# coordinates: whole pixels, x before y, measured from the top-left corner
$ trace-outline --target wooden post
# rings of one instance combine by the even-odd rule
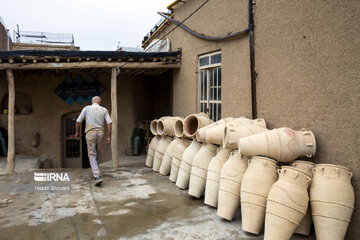
[[[8,89],[9,93],[8,114],[8,143],[7,164],[7,170],[6,170],[8,174],[13,173],[14,173],[15,165],[15,129],[14,125],[15,105],[15,92],[14,79],[13,75],[12,70],[6,70],[7,75]]]
[[[112,123],[111,144],[111,148],[112,156],[113,168],[117,168],[119,164],[119,155],[118,136],[118,123],[117,102],[117,76],[120,70],[118,70],[114,67],[113,66],[111,73],[111,115]]]

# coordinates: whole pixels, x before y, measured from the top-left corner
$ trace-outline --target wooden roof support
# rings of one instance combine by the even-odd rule
[[[9,92],[8,119],[8,144],[7,163],[7,167],[6,171],[8,175],[14,173],[15,165],[15,128],[14,124],[15,106],[15,90],[14,77],[12,72],[13,71],[8,69],[6,72],[7,76],[8,88]]]
[[[128,69],[141,68],[162,68],[173,69],[180,68],[181,63],[172,62],[174,63],[164,62],[127,62],[126,64],[118,62],[111,62],[103,61],[101,62],[92,61],[88,62],[55,62],[57,63],[52,62],[44,63],[45,62],[31,63],[4,63],[0,64],[0,70],[13,69],[11,70],[24,69],[60,69],[83,68],[105,68],[120,67],[121,69],[130,68]]]
[[[120,70],[117,70],[114,66],[111,70],[111,117],[112,121],[111,142],[112,162],[114,168],[118,168],[119,163],[119,159],[120,153],[119,155],[118,136],[118,123],[117,102],[117,76],[120,72]]]

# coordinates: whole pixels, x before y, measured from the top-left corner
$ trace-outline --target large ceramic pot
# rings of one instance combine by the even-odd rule
[[[253,119],[249,119],[245,117],[240,117],[235,119],[231,122],[236,126],[239,126],[251,124],[249,125],[257,125],[261,127],[266,128],[266,123],[264,119],[262,118]]]
[[[151,133],[155,136],[158,135],[157,130],[157,125],[158,119],[155,119],[151,121],[150,125],[150,129]]]
[[[311,208],[309,203],[309,205],[306,214],[298,227],[296,228],[295,233],[307,236],[311,235],[310,234],[312,223]],[[313,177],[313,173],[312,170],[315,166],[315,163],[308,161],[298,160],[296,160],[292,162],[291,161],[290,166],[292,166],[298,168],[304,171],[312,177]]]
[[[241,201],[242,229],[247,232],[253,233],[258,235],[261,231],[262,227],[264,223],[265,216],[266,200],[269,191],[271,187],[277,179],[277,163],[276,161],[266,157],[255,156],[249,159],[249,164],[247,169],[244,174],[241,185],[240,197]]]
[[[188,188],[191,171],[192,163],[195,156],[200,149],[201,145],[200,143],[195,140],[193,140],[190,145],[186,148],[183,154],[178,175],[176,182],[176,186],[180,188],[180,189],[184,189]]]
[[[161,136],[156,135],[151,141],[149,145],[148,152],[147,151],[147,156],[145,164],[147,167],[152,168],[153,164],[153,162],[155,150],[159,141],[161,138]]]
[[[229,123],[225,125],[224,130],[224,134],[223,141],[222,143],[224,148],[234,149],[238,148],[238,141],[240,138],[245,137],[259,133],[265,131],[269,131],[265,128],[261,127],[257,125],[252,125],[246,124],[248,125],[237,126],[232,123]]]
[[[217,153],[215,157],[211,159],[207,171],[206,183],[205,192],[205,196],[204,203],[208,205],[213,207],[217,207],[218,199],[219,186],[220,176],[221,170],[224,164],[228,159],[229,157],[230,149],[225,149],[221,147],[219,147],[217,151]]]
[[[245,172],[248,166],[248,157],[239,155],[238,151],[232,151],[229,158],[225,163],[222,168],[220,175],[219,191],[218,196],[218,204],[217,215],[220,217],[231,221],[236,212],[240,205],[240,191],[242,179]]]
[[[176,182],[178,176],[178,172],[180,167],[182,157],[185,150],[190,144],[190,140],[183,138],[181,140],[174,149],[173,152],[173,156],[171,165],[170,178],[169,176],[170,181],[175,182]]]
[[[186,118],[184,121],[184,127],[183,125],[184,134],[188,137],[194,137],[198,129],[199,129],[212,123],[213,122],[206,113],[199,113],[197,114],[192,114],[187,117]]]
[[[196,135],[196,140],[200,142],[205,142],[206,140],[206,130],[207,130],[214,127],[225,124],[226,123],[230,122],[234,120],[235,119],[230,117],[228,118],[224,118],[220,120],[208,125],[197,130]]]
[[[199,198],[203,195],[205,188],[207,174],[207,170],[211,159],[216,156],[216,151],[217,147],[215,145],[211,144],[203,144],[200,149],[198,153],[196,154],[192,163],[190,179],[189,184],[189,192],[188,190],[189,195]]]
[[[279,128],[268,131],[265,131],[257,134],[246,137],[240,138],[238,141],[238,147],[241,154],[252,156],[260,155],[270,157],[278,161],[283,162],[290,162],[300,157],[311,157],[315,155],[316,149],[316,145],[315,138],[312,132],[305,129],[299,131],[295,131],[289,128]]]
[[[173,139],[173,138],[166,136],[162,136],[156,147],[154,156],[153,165],[153,170],[157,172],[158,172],[161,165],[162,160],[164,156],[166,149]]]
[[[172,137],[176,135],[175,134],[174,130],[175,124],[177,120],[182,120],[182,118],[178,117],[166,117],[168,118],[160,119],[157,123],[157,133],[160,135],[167,135]]]
[[[159,173],[163,175],[169,175],[170,173],[171,166],[173,157],[173,152],[178,143],[182,140],[178,138],[174,138],[170,144],[167,147],[163,158],[159,169]]]
[[[184,121],[183,119],[180,119],[176,120],[176,121],[174,125],[174,133],[176,137],[185,137],[185,136],[183,128]]]
[[[313,170],[314,176],[310,191],[310,200],[315,231],[317,240],[341,240],[345,238],[347,230],[354,208],[354,190],[351,184],[352,173],[345,167],[337,165],[325,164],[318,164]]]
[[[304,171],[298,168],[287,166],[283,166],[279,172],[279,180],[272,185],[267,198],[265,224],[265,229],[264,240],[289,240],[293,234],[295,230],[300,224],[307,211],[309,199],[308,192],[308,187],[311,181],[311,176]]]

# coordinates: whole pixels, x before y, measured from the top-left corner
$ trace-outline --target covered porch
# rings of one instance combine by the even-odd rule
[[[89,103],[89,95],[99,95],[102,99],[102,105],[109,110],[113,123],[111,147],[101,146],[101,162],[112,160],[113,166],[117,168],[120,156],[129,147],[132,130],[142,121],[171,113],[171,98],[172,70],[180,68],[181,51],[169,52],[146,53],[114,51],[10,51],[0,53],[0,91],[1,103],[0,126],[6,128],[8,135],[7,166],[7,173],[13,173],[15,164],[15,153],[49,158],[54,167],[82,167],[81,162],[75,162],[71,157],[79,159],[86,158],[86,147],[83,140],[78,143],[69,138],[73,130],[72,124],[83,107]],[[68,142],[73,142],[69,148]],[[78,149],[75,153],[73,147]]]

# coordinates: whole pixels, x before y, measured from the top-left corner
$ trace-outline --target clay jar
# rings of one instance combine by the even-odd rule
[[[182,189],[184,189],[188,188],[191,171],[192,163],[195,156],[198,152],[200,150],[201,144],[195,140],[193,140],[189,146],[190,147],[186,148],[183,154],[178,175],[176,182],[176,186]]]
[[[238,142],[239,138],[245,137],[259,133],[265,131],[269,131],[265,128],[261,127],[257,125],[250,125],[248,124],[240,126],[236,126],[236,125],[232,123],[229,123],[225,125],[224,130],[224,134],[223,141],[222,143],[224,148],[234,149],[238,148]]]
[[[154,155],[157,145],[161,138],[161,136],[156,135],[151,141],[149,145],[147,156],[145,164],[147,167],[152,168],[153,164]]]
[[[249,124],[252,125],[256,125],[261,127],[266,128],[266,123],[264,119],[262,118],[258,118],[253,120],[245,117],[240,117],[235,119],[231,122],[236,126],[240,126]]]
[[[267,198],[265,224],[265,229],[264,240],[289,240],[293,234],[295,230],[300,224],[307,211],[309,199],[308,192],[308,187],[311,181],[311,176],[304,171],[298,168],[287,166],[283,166],[279,172],[279,180],[272,185]]]
[[[247,232],[253,233],[258,235],[262,228],[264,222],[265,214],[266,200],[268,193],[270,189],[273,184],[277,179],[277,163],[276,161],[266,157],[255,156],[249,159],[249,164],[247,169],[244,174],[241,185],[240,197],[241,201],[242,229]]]
[[[205,188],[207,174],[207,170],[211,159],[216,156],[216,151],[217,147],[215,145],[209,144],[203,144],[200,149],[198,153],[196,154],[192,163],[190,179],[189,184],[189,195],[199,198],[203,195]]]
[[[174,138],[170,144],[167,147],[159,169],[159,173],[163,175],[169,175],[170,173],[171,165],[173,157],[173,153],[174,149],[181,140],[178,138]]]
[[[218,204],[217,215],[220,217],[231,221],[236,212],[239,207],[240,203],[240,191],[242,179],[245,172],[248,166],[248,157],[239,155],[238,151],[232,151],[229,158],[225,163],[222,168],[220,175],[219,191],[218,196]]]
[[[205,192],[205,198],[204,203],[208,205],[213,207],[217,207],[219,187],[220,175],[221,170],[225,162],[229,159],[230,149],[225,149],[221,147],[217,148],[217,153],[215,157],[211,159],[208,167],[207,172]]]
[[[178,176],[178,172],[180,167],[182,157],[185,150],[190,144],[190,141],[188,140],[189,139],[181,138],[179,143],[176,146],[173,151],[173,156],[171,165],[170,178],[169,176],[170,181],[175,182],[176,182]]]
[[[153,170],[157,172],[158,172],[161,165],[162,160],[167,147],[169,145],[173,139],[170,137],[166,136],[162,136],[157,145],[155,151],[153,163]]]
[[[184,120],[183,119],[179,119],[175,121],[174,128],[174,133],[176,137],[185,137],[184,130],[183,131],[183,126]]]
[[[312,223],[311,208],[309,203],[309,205],[306,214],[298,227],[296,228],[295,233],[307,236],[311,235],[310,234]],[[289,165],[300,169],[304,171],[312,177],[313,177],[313,173],[312,170],[315,166],[315,163],[308,161],[296,160],[294,161]]]
[[[324,164],[318,164],[313,170],[314,176],[310,191],[310,201],[312,210],[312,214],[316,235],[316,239],[321,240],[340,240],[345,238],[345,237],[354,207],[354,190],[351,184],[352,173],[347,168],[338,165]]]
[[[190,137],[190,138],[194,136],[195,136],[197,130],[212,123],[213,122],[206,113],[198,113],[198,114],[194,114],[190,115],[184,120],[184,124],[183,128],[185,136]]]
[[[155,119],[151,121],[150,126],[150,130],[152,134],[156,136],[157,134],[158,136],[157,131],[157,125],[158,119]]]
[[[316,147],[315,138],[312,132],[307,130],[303,129],[299,131],[295,131],[289,128],[279,128],[268,131],[263,132],[253,135],[246,137],[240,138],[238,141],[238,147],[241,154],[252,156],[259,155],[270,157],[278,161],[283,162],[290,162],[294,160],[299,157],[304,157],[302,156],[310,157],[314,156],[316,151]]]
[[[205,142],[206,140],[206,130],[207,130],[214,127],[225,124],[226,123],[230,122],[234,120],[234,118],[228,117],[230,118],[225,118],[208,125],[197,130],[196,133],[196,140],[200,142]]]
[[[168,118],[160,119],[157,123],[157,133],[160,135],[164,135],[173,136],[171,137],[175,136],[174,130],[175,124],[177,120],[183,120],[179,117],[166,117]]]

